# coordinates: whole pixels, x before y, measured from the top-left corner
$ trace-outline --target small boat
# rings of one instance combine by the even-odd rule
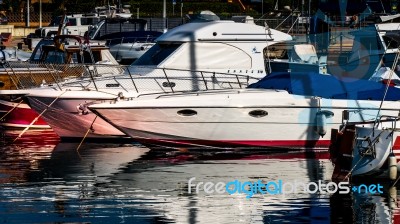
[[[351,52],[343,52],[340,50],[328,54],[327,65],[327,70],[329,74],[339,77],[349,77],[363,79],[368,79],[382,66],[393,67],[396,56],[399,52],[398,46],[400,42],[400,33],[398,29],[400,23],[384,23],[380,24],[374,24],[373,26],[367,27],[354,31],[351,33],[354,37]]]
[[[0,125],[8,127],[23,128],[29,126],[33,128],[47,128],[51,127],[41,118],[31,124],[39,114],[31,109],[26,103],[22,101],[21,97],[35,91],[27,90],[36,87],[41,87],[38,91],[50,90],[54,91],[54,87],[60,87],[61,83],[69,79],[76,77],[90,77],[90,73],[95,76],[111,74],[115,75],[123,71],[120,67],[112,67],[118,64],[110,53],[108,48],[103,45],[92,44],[88,44],[84,38],[71,35],[60,35],[51,40],[43,40],[32,53],[29,62],[4,62],[2,68],[0,68],[0,99]],[[94,66],[90,66],[84,63],[97,63],[100,65]],[[56,43],[60,43],[57,47]],[[107,64],[102,66],[101,64]]]
[[[398,46],[400,42],[400,33],[398,30],[400,23],[387,23],[383,24],[376,24],[373,26],[360,29],[348,34],[354,36],[352,42],[352,46],[351,50],[342,51],[341,47],[337,49],[333,47],[326,53],[317,53],[314,45],[306,43],[293,43],[287,42],[275,45],[265,50],[266,66],[270,72],[286,72],[290,71],[303,72],[314,72],[322,74],[329,74],[338,77],[346,77],[364,79],[370,79],[372,75],[376,73],[380,67],[393,67],[396,55],[399,51]]]
[[[155,39],[161,35],[161,32],[147,30],[147,21],[143,19],[138,19],[118,17],[119,18],[109,18],[102,20],[97,24],[89,29],[87,36],[90,40],[104,41],[109,48],[111,53],[120,64],[127,65],[131,64],[155,44]]]
[[[11,128],[24,128],[31,123],[30,127],[34,129],[46,129],[51,127],[42,119],[39,119],[35,122],[31,124],[38,115],[36,111],[32,110],[26,103],[24,103],[20,96],[27,93],[22,93],[20,94],[16,93],[14,94],[7,94],[9,95],[1,94],[0,97],[0,126]]]
[[[331,180],[340,181],[346,181],[351,178],[365,177],[366,176],[377,178],[385,178],[394,181],[397,177],[397,171],[400,166],[397,162],[400,157],[399,150],[397,143],[398,139],[396,138],[398,130],[396,124],[400,119],[398,116],[380,116],[375,121],[363,122],[348,122],[349,115],[352,111],[345,110],[343,113],[343,123],[339,129],[332,129],[330,151],[331,159],[335,167]]]
[[[272,46],[265,51],[266,64],[267,68],[270,72],[313,72],[321,74],[327,74],[327,55],[318,56],[314,45],[310,44],[295,44],[289,47],[288,44],[282,43],[284,44],[277,44]]]

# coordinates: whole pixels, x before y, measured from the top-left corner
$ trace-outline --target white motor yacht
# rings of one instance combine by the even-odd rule
[[[241,88],[255,82],[266,75],[263,54],[264,48],[275,43],[291,40],[291,36],[275,30],[249,23],[238,23],[231,21],[213,21],[209,22],[189,23],[175,28],[159,37],[156,44],[131,66],[126,74],[122,76],[94,80],[79,91],[74,91],[70,86],[59,91],[44,91],[40,93],[30,94],[28,98],[32,107],[40,113],[46,108],[47,112],[43,114],[43,119],[63,138],[84,137],[87,130],[91,130],[86,137],[99,137],[103,138],[108,135],[123,135],[109,124],[107,129],[107,123],[89,111],[83,112],[76,108],[85,108],[89,105],[95,104],[106,100],[113,101],[122,93],[125,98],[134,97],[140,94],[177,92],[201,90],[232,88]],[[68,121],[68,125],[61,125],[62,121]],[[96,124],[101,124],[103,128],[95,128]],[[52,101],[57,101],[49,107],[48,106]],[[63,93],[65,89],[72,90]],[[87,90],[93,90],[92,94]]]
[[[354,110],[349,119],[350,122],[363,122],[374,121],[379,114],[397,116],[400,106],[399,96],[400,90],[394,87],[389,87],[385,100],[380,108],[386,86],[379,83],[362,80],[337,80],[333,77],[314,74],[297,74],[291,73],[287,80],[288,85],[285,85],[285,78],[282,74],[271,75],[258,83],[250,86],[251,88],[240,90],[211,90],[199,92],[145,96],[136,99],[117,102],[113,104],[107,103],[88,106],[91,110],[123,132],[140,142],[145,144],[178,147],[223,148],[227,147],[250,148],[290,148],[294,149],[317,148],[323,148],[327,149],[330,143],[330,129],[338,127],[342,122],[342,111],[347,110]]]

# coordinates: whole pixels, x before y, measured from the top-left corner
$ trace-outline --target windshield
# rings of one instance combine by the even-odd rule
[[[88,32],[90,39],[94,39],[96,34],[96,32],[99,26],[100,27],[101,27],[105,20],[102,20],[100,21],[88,31]]]
[[[174,52],[181,46],[181,43],[165,44],[159,44],[157,43],[152,47],[144,54],[131,65],[158,65]]]
[[[36,45],[36,46],[30,58],[30,61],[39,61],[40,59],[40,57],[42,53],[42,46],[47,45],[52,45],[54,44],[53,40],[43,39]]]
[[[101,18],[95,17],[82,17],[81,20],[81,25],[94,25],[98,23],[100,19]]]
[[[61,17],[59,16],[54,18],[53,18],[48,26],[58,26],[59,25],[61,21]]]
[[[399,47],[399,43],[393,39],[385,36],[383,36],[383,39],[388,49],[397,49]]]
[[[44,62],[51,63],[60,64],[64,64],[65,62],[64,57],[65,59],[65,52],[57,51],[52,51],[51,53],[50,51],[44,61]]]

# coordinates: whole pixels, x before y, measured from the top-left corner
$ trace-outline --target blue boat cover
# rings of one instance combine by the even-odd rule
[[[309,72],[276,72],[268,75],[256,83],[250,85],[248,88],[253,88],[272,89],[285,90],[292,94],[307,96],[315,96],[332,99],[372,100],[382,101],[386,87],[386,84],[366,80],[349,78],[343,78],[339,79],[333,76]],[[385,99],[387,101],[395,101],[400,100],[400,89],[395,87],[390,86]]]

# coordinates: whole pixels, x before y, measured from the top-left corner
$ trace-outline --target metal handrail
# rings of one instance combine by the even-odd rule
[[[221,89],[228,88],[244,88],[250,83],[256,82],[260,79],[247,75],[223,73],[208,71],[198,71],[182,69],[177,69],[157,68],[150,70],[143,70],[142,66],[133,71],[131,67],[118,65],[84,64],[61,64],[34,64],[33,69],[31,63],[19,63],[10,66],[18,68],[10,71],[9,69],[5,71],[9,76],[18,89],[41,87],[43,79],[48,85],[55,85],[60,90],[73,88],[82,89],[92,89],[98,91],[103,88],[120,88],[126,92],[131,91],[138,93],[145,91],[176,92],[186,88],[186,85],[180,85],[178,89],[174,88],[176,82],[182,82],[196,81],[196,86],[187,86],[187,91],[206,90],[212,89],[209,85],[217,84],[213,88]],[[107,84],[108,80],[119,85],[103,87],[102,85]],[[151,82],[157,82],[158,87],[152,86]],[[161,82],[165,82],[169,85],[161,85]],[[74,77],[71,81],[67,79]],[[148,74],[140,74],[143,72]],[[27,82],[23,80],[31,80]],[[167,88],[171,90],[164,90]]]

